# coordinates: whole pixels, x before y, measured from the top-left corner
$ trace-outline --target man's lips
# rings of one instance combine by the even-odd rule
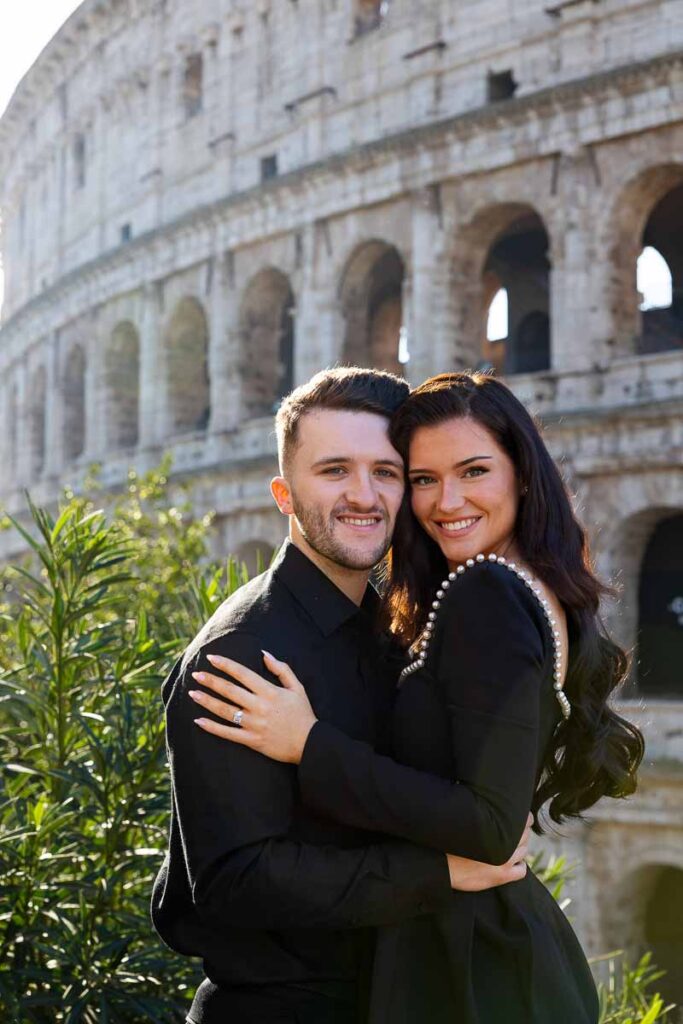
[[[470,517],[464,517],[454,520],[444,520],[434,521],[440,532],[448,536],[461,536],[470,532],[474,529],[482,516],[472,516]]]
[[[338,521],[344,525],[359,529],[370,529],[382,523],[384,518],[379,515],[359,515],[341,514],[336,517]]]

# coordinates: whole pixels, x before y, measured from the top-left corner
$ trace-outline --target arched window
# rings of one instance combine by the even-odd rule
[[[63,392],[64,414],[63,418],[64,432],[64,452],[67,460],[74,460],[83,453],[85,445],[85,379],[86,361],[83,348],[77,343],[71,349],[67,357],[63,377]]]
[[[644,925],[644,946],[653,953],[653,961],[664,974],[663,978],[656,983],[665,1003],[674,1003],[679,1007],[683,1002],[683,932],[680,925],[683,920],[683,869],[666,865],[660,869],[655,877],[646,906]]]
[[[129,322],[122,322],[113,329],[105,355],[106,425],[107,437],[107,446],[115,450],[135,446],[138,440],[139,370],[139,337],[135,326]]]
[[[289,280],[286,275],[274,268],[267,268],[256,274],[247,285],[240,310],[241,359],[244,407],[247,416],[272,415],[281,400],[294,387],[295,331],[295,300]]]
[[[679,697],[683,694],[683,675],[681,671],[683,664],[683,514],[678,514],[660,522],[651,535],[641,566],[639,589],[638,621],[637,674],[639,689],[652,696]]]
[[[354,0],[354,35],[361,35],[379,27],[389,11],[389,0]]]
[[[201,53],[193,53],[186,58],[183,76],[183,105],[185,117],[189,119],[201,112],[203,103],[203,58]]]
[[[643,232],[641,250],[637,263],[637,287],[640,297],[641,328],[638,350],[642,354],[683,349],[683,183],[666,193],[652,209]]]
[[[345,323],[345,334],[342,356],[344,362],[355,365],[368,366],[401,374],[409,353],[408,340],[403,323],[402,293],[404,278],[404,265],[398,249],[378,240],[365,243],[356,250],[347,264],[340,288],[340,301]]]
[[[485,360],[503,372],[510,374],[542,371],[550,368],[550,280],[551,266],[548,257],[549,239],[542,220],[534,211],[516,213],[490,247],[483,269],[483,282],[496,282],[496,290],[486,313],[487,321],[483,355]]]
[[[210,398],[208,368],[208,350],[209,334],[206,316],[201,305],[196,299],[187,297],[181,300],[175,308],[165,333],[165,349],[166,350],[170,428],[176,433],[206,429],[210,415]]]

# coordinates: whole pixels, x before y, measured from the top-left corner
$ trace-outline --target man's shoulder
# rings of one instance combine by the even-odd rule
[[[273,612],[274,606],[283,599],[282,588],[273,572],[269,570],[247,582],[223,602],[202,627],[186,648],[184,660],[220,640],[233,634],[262,635]]]

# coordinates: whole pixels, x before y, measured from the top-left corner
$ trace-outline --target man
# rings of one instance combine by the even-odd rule
[[[161,937],[178,952],[203,958],[205,975],[187,1020],[195,1024],[292,1021],[314,1024],[350,1024],[363,1019],[364,985],[372,956],[373,927],[435,910],[449,899],[451,888],[485,888],[521,877],[519,864],[493,869],[399,840],[370,835],[327,820],[308,810],[297,797],[296,767],[276,762],[204,732],[193,722],[198,709],[188,695],[198,671],[212,671],[211,656],[227,656],[263,674],[263,650],[270,650],[289,663],[307,690],[316,714],[357,737],[381,746],[389,716],[396,669],[387,646],[373,631],[377,595],[368,584],[369,574],[387,552],[404,489],[402,460],[388,440],[388,419],[407,395],[408,385],[389,374],[350,368],[322,372],[284,400],[276,421],[282,475],[274,480],[271,489],[281,511],[290,517],[290,536],[271,568],[224,603],[194,639],[163,686],[172,783],[172,818],[169,854],[155,883],[152,918]]]

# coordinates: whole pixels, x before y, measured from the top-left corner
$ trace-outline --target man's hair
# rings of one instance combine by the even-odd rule
[[[408,396],[410,389],[407,382],[393,374],[378,370],[355,367],[336,367],[319,372],[284,398],[277,413],[275,422],[280,468],[284,474],[298,443],[300,420],[308,413],[315,410],[332,409],[374,413],[390,419]]]

